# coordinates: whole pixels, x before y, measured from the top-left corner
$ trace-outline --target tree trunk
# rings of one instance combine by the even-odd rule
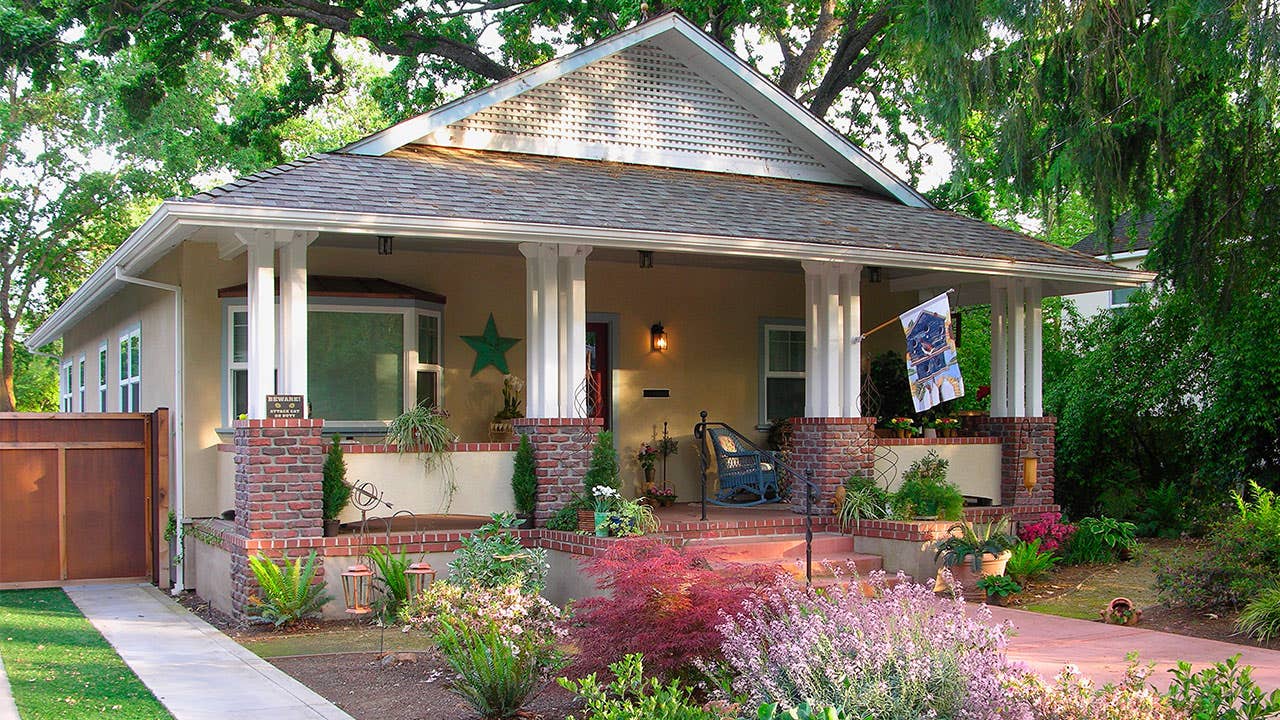
[[[14,387],[16,322],[12,323],[4,323],[2,343],[0,347],[0,412],[14,412],[16,408],[16,400]]]

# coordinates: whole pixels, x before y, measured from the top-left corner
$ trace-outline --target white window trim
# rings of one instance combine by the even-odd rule
[[[86,371],[86,355],[82,354],[78,357],[77,364],[77,376],[78,390],[79,412],[87,412],[86,398],[87,400],[86,391],[87,382]]]
[[[242,362],[234,362],[234,316],[238,312],[248,313],[248,304],[240,305],[230,304],[225,307],[225,315],[223,324],[224,346],[223,368],[224,406],[224,422],[227,427],[232,426],[234,420],[238,419],[235,412],[235,385],[233,381],[234,374],[237,370],[248,372],[249,366],[246,347],[246,359]]]
[[[72,361],[68,360],[60,364],[60,376],[59,383],[60,397],[59,408],[61,412],[73,412],[72,389]]]
[[[108,341],[104,339],[99,347],[98,367],[99,373],[98,394],[99,412],[108,412],[109,408],[109,384],[108,379],[110,375],[110,362],[109,345]]]
[[[767,430],[770,424],[767,402],[767,383],[770,378],[806,379],[805,371],[772,371],[769,367],[769,333],[772,331],[805,332],[805,324],[802,319],[780,318],[761,318],[759,330],[759,420],[758,429]]]
[[[417,321],[418,315],[431,315],[437,318],[437,357],[443,360],[445,327],[442,308],[425,307],[422,301],[385,305],[377,304],[378,298],[371,298],[368,304],[348,304],[326,301],[322,298],[309,299],[307,311],[391,315],[398,314],[402,315],[403,355],[402,402],[404,411],[416,405],[417,391],[417,372],[434,370],[437,374],[437,396],[443,406],[444,390],[444,365],[419,363]],[[233,369],[247,369],[247,363],[232,363],[233,351],[232,323],[235,312],[247,312],[247,302],[242,298],[225,303],[223,326],[223,364],[224,427],[232,427],[234,418],[234,388],[231,381]],[[326,421],[326,429],[359,429],[377,425],[387,425],[389,420]],[[279,298],[276,306],[279,313]]]
[[[141,353],[140,326],[135,326],[120,335],[117,351],[122,346],[127,348],[132,339],[137,338],[138,342],[138,360],[137,367],[132,367],[132,355],[126,351],[126,356],[130,358],[129,375],[120,378],[118,385],[119,392],[118,399],[120,412],[141,412],[139,407],[132,407],[132,389],[134,385],[139,386],[139,406],[141,405],[140,385],[141,381]],[[118,351],[117,358],[121,357]]]

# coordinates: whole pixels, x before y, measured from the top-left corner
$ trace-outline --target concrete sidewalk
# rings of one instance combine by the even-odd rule
[[[1006,608],[992,607],[991,611],[997,621],[1011,621],[1017,632],[1009,641],[1008,656],[1024,663],[1047,679],[1051,679],[1065,664],[1074,664],[1088,677],[1100,683],[1119,680],[1128,664],[1126,655],[1137,652],[1142,663],[1155,662],[1157,670],[1149,680],[1163,689],[1170,683],[1171,674],[1165,671],[1181,660],[1191,662],[1197,671],[1239,653],[1242,663],[1253,666],[1252,678],[1265,692],[1280,688],[1280,652],[1132,627],[1124,627]]]
[[[350,716],[319,695],[244,648],[149,585],[85,585],[64,587],[67,594],[176,720],[208,720],[232,718],[269,718],[273,720],[353,720]]]
[[[0,720],[20,720],[15,702],[13,698],[8,680],[4,670],[3,662],[0,659]]]

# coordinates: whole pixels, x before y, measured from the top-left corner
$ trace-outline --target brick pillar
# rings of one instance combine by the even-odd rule
[[[791,463],[810,477],[821,488],[814,502],[815,514],[824,515],[832,513],[835,490],[851,476],[858,475],[869,477],[874,476],[874,417],[834,418],[800,417],[792,419],[793,429],[790,458]],[[804,497],[802,488],[792,486],[792,511],[804,513]]]
[[[1048,506],[1054,503],[1055,428],[1056,417],[991,417],[979,416],[971,419],[974,431],[979,435],[1001,438],[1002,444],[1001,481],[1001,506]],[[1037,456],[1037,481],[1033,490],[1029,492],[1023,486],[1024,463],[1023,456],[1028,449]]]
[[[257,586],[247,560],[264,541],[319,537],[323,535],[322,510],[323,420],[295,420],[237,420],[234,427],[235,497],[235,541],[231,543],[232,605],[238,615]]]
[[[535,502],[535,522],[540,528],[560,509],[569,503],[573,495],[583,490],[583,480],[588,468],[596,434],[603,429],[603,420],[594,418],[524,418],[513,421],[517,433],[528,436],[533,447],[537,479],[537,490]]]

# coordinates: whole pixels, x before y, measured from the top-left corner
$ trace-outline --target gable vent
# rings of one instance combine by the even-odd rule
[[[652,43],[642,43],[600,60],[553,81],[537,86],[456,122],[422,140],[428,143],[470,148],[551,155],[821,181],[838,179],[811,153],[676,58]]]

